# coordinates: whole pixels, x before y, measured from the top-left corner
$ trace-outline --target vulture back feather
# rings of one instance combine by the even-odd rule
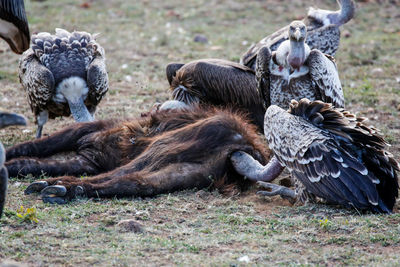
[[[265,132],[267,138],[279,161],[291,171],[294,177],[300,181],[309,192],[330,202],[354,207],[362,210],[367,209],[377,212],[391,213],[397,196],[399,187],[397,173],[400,167],[391,154],[384,149],[387,144],[374,127],[368,126],[364,123],[366,118],[357,117],[344,109],[333,108],[331,104],[315,101],[311,102],[307,99],[303,99],[298,102],[293,100],[287,112],[276,106],[271,106],[266,113]]]

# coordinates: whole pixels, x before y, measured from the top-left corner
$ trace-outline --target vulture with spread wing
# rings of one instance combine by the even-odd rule
[[[334,108],[331,104],[318,101],[311,102],[307,99],[303,99],[298,102],[294,100],[290,105],[290,110],[286,111],[275,105],[270,106],[265,115],[265,135],[271,148],[275,155],[276,162],[270,162],[266,169],[244,152],[236,152],[232,157],[233,161],[248,165],[247,170],[242,169],[241,174],[250,176],[253,180],[266,181],[271,181],[279,174],[283,167],[287,167],[296,181],[298,186],[295,191],[273,184],[262,182],[260,184],[273,191],[262,191],[266,195],[279,195],[303,201],[307,200],[311,196],[317,196],[333,204],[337,204],[362,210],[369,210],[382,213],[390,213],[398,196],[399,187],[397,174],[399,166],[390,153],[385,150],[386,143],[374,127],[364,124],[365,118],[357,117],[349,112],[342,109]]]

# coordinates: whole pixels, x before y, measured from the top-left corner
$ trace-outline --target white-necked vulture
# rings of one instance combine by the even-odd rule
[[[318,101],[311,102],[307,99],[303,99],[298,102],[293,100],[288,111],[274,105],[269,107],[265,116],[265,133],[269,146],[275,154],[276,162],[270,162],[266,169],[244,152],[237,152],[232,155],[232,160],[238,163],[240,172],[253,180],[266,181],[271,181],[279,174],[283,167],[287,167],[293,177],[301,186],[294,191],[277,185],[264,182],[259,182],[265,187],[273,191],[263,191],[264,195],[279,195],[303,201],[310,195],[319,197],[333,204],[337,204],[362,210],[369,210],[381,213],[390,213],[398,196],[398,176],[399,166],[390,153],[385,150],[387,144],[374,127],[368,126],[364,123],[365,118],[357,117],[344,109],[334,108],[331,104]],[[248,166],[245,170],[242,166]]]
[[[24,53],[20,61],[19,72],[20,81],[28,96],[29,103],[34,114],[38,125],[37,137],[41,136],[43,125],[47,122],[48,118],[52,119],[56,117],[72,115],[77,122],[92,121],[96,107],[108,90],[108,77],[106,69],[104,49],[96,42],[94,36],[86,32],[79,32],[75,31],[71,33],[62,29],[56,29],[55,35],[46,32],[42,32],[32,36],[32,41],[31,48]]]
[[[340,38],[340,31],[339,27],[353,18],[355,11],[355,3],[351,0],[337,0],[340,7],[339,11],[331,11],[327,10],[310,8],[308,12],[307,17],[303,19],[303,21],[307,27],[307,35],[308,33],[307,43],[311,49],[317,49],[326,54],[334,56],[339,46]],[[289,39],[288,30],[290,26],[287,26],[282,28],[274,33],[269,35],[256,44],[252,45],[248,50],[241,58],[240,63],[245,65],[255,70],[257,54],[262,47],[267,47],[272,51],[276,50],[282,42]]]
[[[282,42],[277,50],[271,53],[270,49],[267,46],[260,49],[256,64],[256,76],[258,89],[267,107],[271,105],[277,105],[282,108],[286,109],[292,99],[299,100],[303,98],[307,98],[311,100],[320,100],[331,103],[337,107],[344,107],[344,98],[341,84],[335,62],[333,58],[316,49],[310,50],[309,46],[305,43],[307,36],[307,30],[305,24],[301,21],[293,21],[290,25],[288,29],[289,40]]]

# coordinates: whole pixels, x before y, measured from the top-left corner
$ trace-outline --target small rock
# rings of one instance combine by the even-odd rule
[[[24,267],[28,266],[28,265],[10,260],[5,260],[0,263],[0,267]]]
[[[128,220],[123,220],[118,223],[117,226],[120,227],[123,232],[128,232],[141,233],[145,230],[143,230],[143,226],[139,223],[132,219],[126,219]]]
[[[249,257],[246,255],[243,256],[239,258],[238,259],[239,262],[242,262],[249,263],[250,261]]]
[[[243,46],[247,46],[248,45],[248,41],[247,40],[243,40],[242,43]]]
[[[400,83],[400,77],[396,77],[396,82]]]
[[[127,69],[128,68],[128,64],[123,64],[122,66],[121,64],[121,69]]]
[[[343,36],[346,38],[350,38],[351,37],[351,33],[349,31],[345,30],[344,32],[343,30]]]
[[[371,74],[375,76],[381,76],[384,72],[382,68],[375,68],[371,70]]]
[[[208,43],[208,38],[206,36],[199,34],[195,35],[195,36],[193,40],[195,42],[206,44]]]
[[[400,111],[400,103],[397,107],[397,110]]]
[[[126,75],[125,78],[126,81],[128,82],[132,82],[132,76],[130,75]]]

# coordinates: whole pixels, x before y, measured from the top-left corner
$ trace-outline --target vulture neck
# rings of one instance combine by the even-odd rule
[[[60,82],[56,89],[56,95],[54,100],[57,102],[68,102],[69,107],[72,115],[76,122],[81,122],[94,121],[92,116],[87,109],[83,101],[86,99],[89,90],[87,86],[86,81],[79,77],[70,77]]]
[[[287,58],[287,62],[290,67],[294,70],[299,70],[306,60],[307,59],[310,52],[308,45],[306,45],[304,40],[300,41],[292,40],[290,40],[290,50]]]

